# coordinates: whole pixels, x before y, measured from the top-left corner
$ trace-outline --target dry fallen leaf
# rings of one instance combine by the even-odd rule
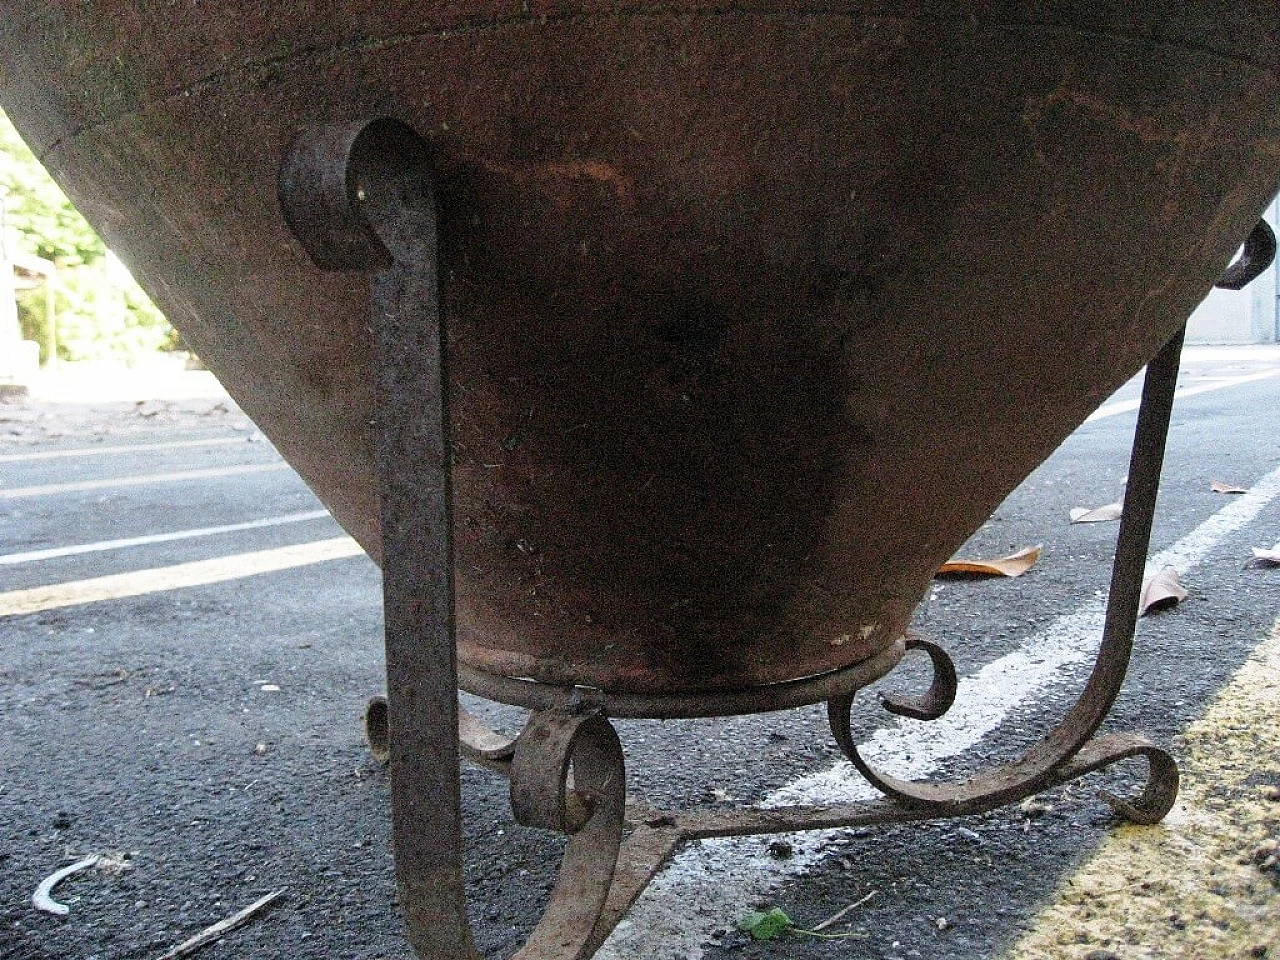
[[[1078,507],[1070,510],[1071,523],[1081,523],[1110,521],[1120,519],[1122,512],[1122,504],[1118,502],[1091,509]]]
[[[1211,483],[1211,491],[1216,493],[1229,494],[1243,494],[1248,492],[1248,489],[1235,485],[1216,480]]]
[[[1251,548],[1256,562],[1261,565],[1280,565],[1280,543],[1269,549],[1257,548]]]
[[[1165,568],[1164,570],[1146,580],[1141,593],[1139,615],[1143,616],[1152,611],[1162,610],[1175,605],[1189,596],[1186,590],[1181,584],[1176,571],[1172,568]]]
[[[938,575],[968,575],[1017,577],[1029,570],[1040,558],[1043,544],[1021,550],[1005,557],[989,560],[978,559],[974,560],[958,558],[953,559],[943,564],[938,571]]]

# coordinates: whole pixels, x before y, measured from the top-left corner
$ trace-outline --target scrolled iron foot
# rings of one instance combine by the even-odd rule
[[[929,722],[942,717],[953,705],[958,689],[958,678],[954,662],[944,648],[918,634],[908,632],[906,639],[906,651],[920,650],[929,656],[933,672],[930,685],[924,694],[917,697],[909,697],[896,692],[883,694],[881,698],[883,707],[892,714]]]
[[[1122,818],[1136,824],[1149,825],[1160,822],[1171,810],[1177,798],[1180,776],[1176,761],[1170,753],[1142,737],[1131,734],[1114,734],[1096,738],[1086,745],[1070,760],[1056,770],[1050,785],[1065,783],[1124,760],[1141,757],[1148,761],[1148,775],[1142,792],[1136,799],[1126,800],[1106,791],[1099,791],[1099,796]]]
[[[967,780],[951,783],[907,781],[881,772],[863,758],[851,734],[849,714],[852,698],[842,698],[841,703],[829,702],[829,718],[838,744],[861,775],[884,795],[906,807],[929,811],[936,816],[957,816],[978,813],[1015,802],[1128,759],[1142,758],[1148,761],[1148,774],[1142,794],[1130,801],[1101,790],[1099,795],[1119,816],[1136,824],[1158,823],[1174,805],[1179,787],[1179,771],[1172,755],[1142,737],[1130,734],[1112,734],[1091,739],[1074,752],[1056,756],[1046,750],[1043,741],[1014,763],[993,767]]]
[[[625,819],[625,769],[620,742],[610,723],[600,714],[578,715],[550,711],[534,714],[516,742],[511,767],[511,796],[517,823],[568,834],[569,840],[545,914],[514,960],[579,960],[595,950],[593,935],[606,906],[622,842]]]
[[[459,707],[459,743],[464,757],[510,776],[512,809],[519,824],[553,831],[569,836],[558,879],[540,924],[513,960],[575,960],[591,955],[618,917],[605,926],[601,921],[611,896],[618,896],[612,888],[622,843],[625,820],[625,766],[620,740],[602,714],[574,715],[551,710],[533,714],[519,738],[508,740]],[[365,729],[372,755],[382,763],[389,759],[389,709],[386,697],[372,697],[365,715]]]
[[[1277,241],[1273,230],[1265,220],[1260,220],[1255,226],[1246,240],[1239,258],[1229,266],[1215,285],[1218,289],[1241,290],[1264,272],[1274,261],[1277,251]]]
[[[908,632],[904,638],[904,645],[907,653],[918,650],[928,654],[933,671],[928,689],[922,695],[910,696],[897,691],[881,694],[881,704],[887,712],[912,719],[929,721],[941,718],[953,706],[958,688],[958,675],[950,655],[938,644],[914,632]],[[856,745],[850,729],[850,715],[856,691],[830,698],[827,703],[829,728],[846,756],[856,752]]]
[[[375,761],[384,765],[390,762],[389,706],[386,696],[377,695],[371,698],[366,708],[364,716],[364,733],[369,751]]]
[[[881,704],[887,712],[912,719],[930,721],[941,718],[953,706],[958,688],[958,676],[952,659],[942,647],[916,633],[908,633],[904,639],[907,653],[918,650],[927,654],[931,661],[932,675],[928,689],[919,696],[909,696],[899,692],[881,694]],[[861,759],[851,728],[851,715],[855,692],[831,698],[827,703],[828,725],[839,747],[861,773],[886,795],[909,803],[913,798],[908,790],[896,788],[897,781],[879,775]]]
[[[508,776],[516,741],[493,730],[460,705],[458,711],[458,739],[461,754],[473,762]],[[364,715],[364,733],[370,753],[376,762],[386,765],[390,760],[390,708],[386,696],[378,695],[370,699]]]
[[[906,648],[908,652],[919,650],[929,655],[932,669],[930,684],[925,693],[914,697],[895,692],[881,695],[881,703],[885,710],[896,715],[923,721],[934,721],[944,716],[954,703],[958,688],[958,678],[954,663],[947,652],[939,645],[915,633],[907,633]],[[879,773],[862,758],[851,729],[851,715],[855,694],[831,698],[827,703],[828,723],[834,738],[844,754],[867,780],[887,796],[904,803],[927,804],[942,804],[950,801],[922,795],[918,785]]]

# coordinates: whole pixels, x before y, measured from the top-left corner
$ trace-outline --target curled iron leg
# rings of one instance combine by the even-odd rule
[[[1059,724],[1018,759],[958,783],[924,783],[908,781],[879,772],[861,757],[848,726],[851,698],[842,698],[829,704],[829,717],[838,743],[861,774],[879,790],[901,803],[949,814],[1011,802],[1060,782],[1063,771],[1076,771],[1075,758],[1088,757],[1093,766],[1078,769],[1076,776],[1129,756],[1136,750],[1152,762],[1152,783],[1143,800],[1127,809],[1140,820],[1162,807],[1170,784],[1176,794],[1176,776],[1167,771],[1173,760],[1147,742],[1129,742],[1118,752],[1110,752],[1117,742],[1109,737],[1089,743],[1115,702],[1127,670],[1135,634],[1139,600],[1184,333],[1180,330],[1148,365],[1131,460],[1101,645],[1084,691]]]
[[[435,193],[427,146],[406,124],[384,120],[304,129],[291,145],[281,167],[278,188],[285,218],[315,265],[325,270],[352,269],[373,273],[371,312],[377,399],[376,429],[388,697],[374,699],[365,718],[371,748],[389,757],[393,837],[399,895],[412,945],[423,960],[476,960],[463,883],[459,760],[462,755],[511,775],[513,805],[520,821],[569,834],[561,875],[544,918],[517,957],[523,960],[582,960],[598,943],[621,842],[625,811],[625,778],[619,739],[602,715],[550,711],[534,715],[518,741],[507,741],[459,706],[454,609],[447,340],[439,293]]]
[[[459,704],[458,711],[458,736],[460,752],[468,760],[508,776],[516,741],[493,730]],[[389,706],[386,696],[375,696],[369,700],[364,717],[364,730],[370,753],[377,762],[384,764],[390,761],[389,720]]]
[[[915,633],[908,633],[905,639],[906,651],[921,650],[929,656],[932,668],[932,675],[929,688],[920,696],[912,697],[896,692],[882,695],[882,706],[890,713],[918,720],[934,720],[944,715],[953,705],[958,686],[958,679],[954,663],[943,648]],[[827,703],[829,725],[833,735],[844,754],[851,758],[857,755],[857,747],[850,728],[850,714],[856,693],[849,693],[830,698]]]
[[[389,719],[388,698],[380,695],[371,698],[364,713],[364,731],[370,754],[380,765],[390,762]]]
[[[958,679],[955,666],[948,653],[936,643],[914,633],[908,633],[906,639],[906,651],[921,650],[929,656],[933,672],[930,685],[924,694],[912,698],[896,692],[882,695],[882,704],[887,711],[893,714],[923,721],[938,719],[953,706],[958,687]]]
[[[534,714],[519,737],[509,741],[459,706],[459,742],[463,756],[511,776],[512,808],[519,823],[568,835],[570,839],[562,861],[560,874],[542,920],[516,958],[520,960],[578,960],[591,954],[626,910],[624,905],[606,925],[601,921],[608,902],[617,900],[621,891],[612,887],[625,821],[625,769],[621,745],[615,732],[604,716],[546,712]],[[373,755],[389,754],[389,712],[386,697],[373,697],[366,712],[366,732]],[[667,844],[654,858],[653,871],[663,861],[678,838],[662,835]],[[641,888],[651,871],[642,873]],[[626,905],[639,893],[634,890]]]
[[[829,704],[829,714],[836,739],[859,773],[886,796],[909,806],[930,810],[936,816],[958,816],[982,812],[1013,802],[1128,759],[1142,757],[1148,761],[1149,773],[1143,792],[1136,800],[1128,801],[1103,791],[1100,795],[1118,815],[1136,824],[1156,824],[1169,812],[1176,798],[1179,782],[1178,769],[1172,755],[1144,738],[1126,733],[1097,737],[1046,769],[1037,766],[1035,756],[988,770],[969,780],[952,784],[922,783],[900,779],[877,770],[862,757],[850,733],[848,708],[852,698],[841,704]]]
[[[1215,285],[1219,289],[1236,290],[1242,289],[1263,273],[1274,261],[1277,251],[1277,243],[1275,235],[1269,224],[1264,220],[1260,220],[1253,229],[1246,240],[1240,258],[1230,265]]]
[[[508,776],[515,751],[517,741],[493,730],[459,704],[458,711],[458,733],[461,752],[464,757],[472,762]]]
[[[511,803],[518,823],[568,834],[570,838],[546,912],[523,948],[514,956],[518,960],[579,960],[594,951],[593,935],[608,898],[622,840],[625,810],[625,771],[620,743],[614,730],[603,716],[549,712],[535,714],[517,741],[511,769]]]
[[[279,172],[278,189],[284,218],[316,267],[326,270],[358,270],[372,275],[371,331],[377,411],[374,434],[379,486],[381,552],[388,705],[384,712],[375,708],[371,730],[378,745],[388,749],[393,836],[399,897],[413,948],[428,960],[473,960],[477,956],[466,909],[462,861],[453,562],[447,344],[438,288],[437,221],[434,182],[425,145],[411,128],[391,120],[310,128],[299,133],[286,153]]]
[[[1099,792],[1102,799],[1121,817],[1133,823],[1148,825],[1158,823],[1168,814],[1176,801],[1180,778],[1178,767],[1172,755],[1139,736],[1130,734],[1114,734],[1096,738],[1085,746],[1070,760],[1057,769],[1048,786],[1064,783],[1126,759],[1142,757],[1148,761],[1148,775],[1142,792],[1136,799],[1127,800],[1105,791]]]

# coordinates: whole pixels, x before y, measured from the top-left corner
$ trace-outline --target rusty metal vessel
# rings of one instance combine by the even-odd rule
[[[1133,628],[1112,625],[1081,709],[1018,763],[958,788],[922,788],[878,775],[861,762],[847,726],[849,697],[915,645],[934,658],[934,695],[897,711],[937,717],[954,696],[955,675],[941,649],[903,636],[932,572],[1093,408],[1173,339],[1280,185],[1280,8],[1273,3],[865,3],[541,0],[359,3],[61,4],[15,0],[0,19],[0,101],[44,162],[219,378],[387,575],[392,727],[391,755],[402,890],[415,944],[424,956],[466,956],[470,941],[453,861],[418,844],[413,817],[429,806],[457,839],[456,789],[401,760],[452,723],[454,685],[542,710],[511,744],[462,720],[462,752],[511,776],[517,815],[619,853],[622,799],[566,813],[568,757],[604,784],[617,738],[545,691],[585,690],[614,715],[689,716],[828,700],[839,744],[896,804],[716,820],[642,819],[620,860],[621,889],[577,917],[568,893],[530,956],[587,956],[676,843],[692,837],[953,815],[989,808],[1128,756],[1146,756],[1153,775],[1134,818],[1162,817],[1177,781],[1169,755],[1136,738],[1089,741],[1123,677]],[[371,316],[367,277],[324,270],[323,213],[354,229],[380,273]],[[442,523],[414,526],[440,547],[424,552],[395,525],[414,510],[387,482],[417,470]],[[429,483],[431,455],[396,454],[401,422],[439,403],[434,444],[446,464]],[[571,845],[566,875],[609,891],[609,869]],[[1149,527],[1162,438],[1134,455],[1152,481],[1133,496]],[[429,703],[395,680],[423,670],[414,655],[441,663]],[[420,333],[415,317],[442,327],[443,349],[397,357]],[[399,204],[429,236],[401,257]],[[425,646],[404,612],[426,610],[445,646]],[[1154,365],[1161,405],[1169,400],[1177,350]],[[1140,576],[1147,532],[1138,531],[1118,551]],[[524,791],[540,764],[560,771],[550,787]],[[395,605],[437,574],[425,607]],[[435,391],[399,390],[420,369]]]
[[[1166,340],[1212,283],[1280,180],[1276,14],[1258,4],[1067,6],[920,3],[908,5],[487,3],[284,4],[225,2],[178,11],[112,2],[73,5],[9,4],[0,31],[5,60],[0,99],[40,156],[219,377],[360,543],[379,555],[363,280],[316,272],[289,236],[275,200],[278,157],[303,124],[395,115],[424,132],[440,175],[453,385],[459,641],[463,664],[488,673],[637,693],[731,690],[813,676],[868,659],[898,639],[932,572],[1062,437]]]

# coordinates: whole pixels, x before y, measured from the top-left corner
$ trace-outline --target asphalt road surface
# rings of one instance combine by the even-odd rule
[[[175,398],[146,404],[26,401],[0,405],[0,958],[149,959],[271,891],[287,888],[277,903],[203,954],[223,958],[407,958],[394,902],[386,772],[369,758],[358,722],[366,699],[382,689],[378,574],[232,403]],[[1131,677],[1106,729],[1142,731],[1186,756],[1194,794],[1198,735],[1209,757],[1248,741],[1239,793],[1272,791],[1250,834],[1215,854],[1149,867],[1113,882],[1099,851],[1171,832],[1124,833],[1094,788],[1136,789],[1141,771],[1113,772],[1048,793],[1041,806],[1017,806],[965,821],[696,844],[680,852],[601,953],[606,958],[900,958],[1280,956],[1280,910],[1265,846],[1280,821],[1280,739],[1254,687],[1229,686],[1275,628],[1280,570],[1251,564],[1251,549],[1280,541],[1280,350],[1192,350],[1185,361],[1151,551],[1158,565],[1177,567],[1190,596],[1175,608],[1142,620]],[[1090,662],[1117,524],[1069,524],[1069,510],[1112,503],[1122,496],[1137,386],[1130,383],[1016,491],[961,552],[984,558],[1043,543],[1043,559],[1020,579],[937,581],[916,623],[951,649],[964,683],[955,711],[934,725],[899,722],[869,707],[858,714],[872,756],[914,777],[956,777],[1016,752],[1067,708]],[[814,802],[870,796],[840,759],[820,708],[731,720],[620,723],[632,794],[666,805]],[[463,772],[469,888],[479,945],[488,956],[509,956],[533,925],[559,856],[557,841],[511,823],[504,780],[470,767]],[[826,941],[797,936],[757,943],[734,927],[746,911],[776,906],[808,926],[859,900]],[[106,859],[56,888],[67,917],[36,912],[29,898],[44,876],[90,853]],[[1217,883],[1220,916],[1175,888],[1216,865],[1243,891],[1239,903]],[[1139,898],[1155,901],[1161,927],[1190,938],[1191,947],[1160,947],[1130,914]],[[1089,876],[1102,886],[1073,920],[1054,906]],[[516,710],[472,703],[493,725],[518,730]],[[1212,493],[1213,480],[1240,485],[1246,494]],[[1235,720],[1200,720],[1216,702]]]

